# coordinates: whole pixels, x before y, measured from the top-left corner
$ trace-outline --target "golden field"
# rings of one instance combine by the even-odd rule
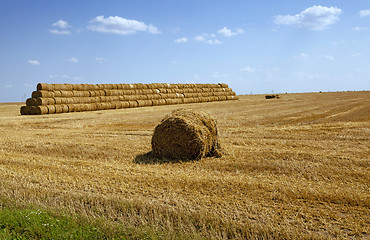
[[[13,200],[20,204],[27,204],[95,219],[103,219],[107,225],[115,227],[149,228],[162,233],[158,238],[251,239],[370,239],[370,91],[353,92],[282,94],[280,99],[265,100],[263,95],[239,96],[239,100],[231,101],[189,104],[36,116],[20,116],[19,109],[24,103],[0,103],[0,197]],[[181,107],[188,107],[208,113],[217,120],[220,140],[226,155],[220,158],[205,158],[198,161],[179,162],[161,161],[150,156],[152,134],[155,126],[170,112]]]

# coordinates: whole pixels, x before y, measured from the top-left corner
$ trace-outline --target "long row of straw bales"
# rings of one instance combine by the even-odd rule
[[[128,108],[176,104],[199,103],[205,102],[235,100],[239,98],[235,94],[227,84],[170,84],[156,83],[148,84],[86,84],[54,84],[38,83],[37,90],[32,93],[32,98],[26,99],[26,106],[21,106],[21,115],[34,115],[75,112]]]

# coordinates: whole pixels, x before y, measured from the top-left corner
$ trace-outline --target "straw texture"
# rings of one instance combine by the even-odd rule
[[[199,159],[208,156],[220,156],[216,120],[206,113],[200,111],[196,111],[192,109],[178,109],[165,117],[155,129],[151,140],[153,154],[157,157],[162,158],[188,160]]]

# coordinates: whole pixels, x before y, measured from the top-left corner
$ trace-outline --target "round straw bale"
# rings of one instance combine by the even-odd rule
[[[96,91],[93,90],[88,92],[91,94],[88,96],[92,97],[96,97]]]
[[[115,105],[116,109],[122,109],[123,108],[122,103],[121,101],[117,101],[116,103],[115,101]]]
[[[83,85],[81,84],[74,84],[73,86],[73,90],[76,91],[83,91]]]
[[[153,104],[152,100],[137,100],[138,106],[139,107],[150,106],[154,105]]]
[[[145,93],[144,92],[143,89],[135,89],[134,91],[136,92],[133,94],[137,95],[141,95]]]
[[[62,97],[62,94],[60,90],[55,90],[54,92],[53,90],[54,96],[55,97]]]
[[[103,84],[96,84],[95,87],[96,85],[95,90],[99,91],[97,90],[103,90],[104,88]]]
[[[106,96],[114,96],[119,95],[119,91],[114,89],[110,90],[106,90]]]
[[[67,104],[63,104],[61,105],[62,111],[62,113],[68,113],[69,111],[68,105]]]
[[[148,95],[137,95],[137,99],[135,100],[148,100]]]
[[[159,88],[158,91],[159,89],[159,93],[167,93],[167,89],[163,88]]]
[[[136,101],[137,100],[137,96],[135,95],[124,95],[123,98],[124,96],[124,101]]]
[[[38,115],[48,114],[48,110],[47,106],[34,106],[32,110],[33,112],[33,114]]]
[[[168,95],[167,93],[167,98],[173,99],[177,97],[178,96],[174,93],[169,93]]]
[[[112,96],[110,97],[111,101],[119,101],[120,99],[120,97],[118,96]]]
[[[172,99],[166,98],[168,99],[164,99],[166,104],[166,105],[170,105],[175,104],[174,99]]]
[[[153,91],[155,90],[151,89],[145,88],[147,89],[142,89],[142,94],[152,94],[155,92]]]
[[[122,108],[129,108],[130,106],[129,102],[127,101],[123,101],[122,103],[121,101]]]
[[[37,90],[39,91],[33,91],[31,95],[33,97],[31,98],[46,97],[54,97],[54,96],[53,92],[49,91],[41,90]]]
[[[130,108],[134,108],[138,107],[138,102],[136,101],[128,101],[130,106]]]
[[[225,96],[218,96],[219,101],[226,101],[227,99],[227,97]]]
[[[97,107],[95,103],[91,103],[93,104],[89,104],[88,109],[88,111],[96,111],[97,109]]]
[[[122,108],[121,105],[122,104],[118,101],[114,101],[112,102],[111,103],[111,108],[114,109],[118,109]]]
[[[218,85],[222,88],[228,88],[228,85],[224,83],[218,83]]]
[[[75,112],[79,112],[83,111],[83,105],[85,104],[75,104],[74,106],[74,110]]]
[[[102,109],[102,110],[106,110],[111,109],[111,103],[109,102],[103,102],[101,103]]]
[[[37,106],[36,98],[28,98],[26,101],[26,106]]]
[[[55,97],[54,99],[53,97],[55,104],[61,104],[62,102],[61,98],[59,97]]]
[[[182,88],[182,93],[189,93],[193,90],[190,88],[184,88],[183,90]]]
[[[80,104],[79,108],[80,107],[79,111],[81,112],[89,110],[88,109],[87,105],[89,104]]]
[[[96,110],[103,110],[102,107],[103,109],[102,104],[100,101],[99,103],[95,103],[96,107]]]
[[[56,110],[55,113],[62,113],[63,112],[63,108],[62,105],[58,104],[56,105],[54,105]]]
[[[72,97],[71,100],[72,98],[72,102],[70,103],[75,104],[80,102],[80,98],[78,97]]]
[[[96,96],[105,96],[105,91],[103,90],[96,90],[95,93]]]
[[[49,114],[53,114],[56,113],[56,109],[55,105],[47,105],[48,111]]]
[[[68,112],[74,112],[74,104],[67,104],[68,108]]]
[[[193,102],[193,98],[184,98],[183,101],[183,103],[192,103]]]
[[[237,100],[240,98],[237,96],[227,96],[228,100]]]
[[[63,91],[67,90],[67,88],[66,84],[55,84],[55,90],[63,90]]]
[[[61,93],[61,97],[73,97],[73,92],[71,91],[62,90],[60,91]]]
[[[150,94],[148,95],[147,95],[149,100],[157,99],[161,99],[161,95],[159,94]]]
[[[20,111],[21,115],[30,115],[30,111],[32,107],[30,106],[21,106]]]
[[[196,111],[192,109],[179,109],[166,116],[154,130],[151,142],[153,153],[156,157],[180,160],[181,159],[186,160],[199,159],[208,156],[220,156],[220,147],[218,141],[218,136],[216,120],[206,113],[200,111]]]
[[[153,99],[152,102],[152,106],[159,106],[160,104],[159,105],[159,100],[155,99]]]
[[[38,83],[37,85],[37,89],[38,91],[43,90],[53,90],[49,84],[45,83]]]
[[[177,99],[172,99],[174,100],[174,104],[182,104],[183,103],[183,99],[179,98],[175,98]]]
[[[80,97],[90,97],[90,92],[88,91],[81,91],[80,93]]]
[[[71,98],[60,98],[60,103],[63,104],[69,104],[73,102],[73,99]],[[56,102],[52,103],[55,104],[55,103]]]
[[[144,88],[142,83],[135,83],[131,85],[135,86],[132,88],[137,89],[143,89]]]
[[[100,100],[95,102],[104,102],[108,101],[108,96],[100,96],[99,99]]]
[[[130,89],[129,84],[120,84],[120,85],[119,89],[123,90],[126,89]]]
[[[29,109],[29,114],[32,115],[36,115],[36,113],[35,106],[30,106]]]

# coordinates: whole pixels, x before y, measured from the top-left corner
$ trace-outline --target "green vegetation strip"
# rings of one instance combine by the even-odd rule
[[[157,233],[148,228],[149,229],[141,228],[126,228],[122,226],[115,228],[109,227],[102,221],[97,220],[93,221],[82,218],[77,218],[63,214],[53,213],[47,210],[32,207],[18,207],[3,201],[0,204],[0,239],[4,240],[11,239],[62,239],[159,239],[163,238]]]

